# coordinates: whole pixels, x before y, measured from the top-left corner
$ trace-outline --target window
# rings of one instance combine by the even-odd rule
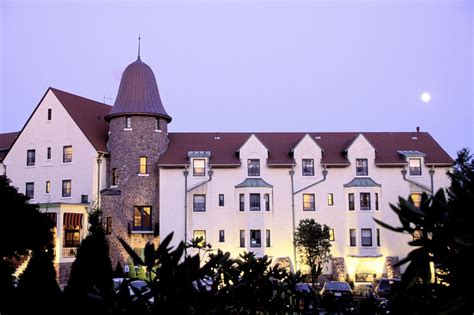
[[[314,160],[312,159],[303,159],[302,162],[302,175],[305,176],[314,176]]]
[[[356,159],[356,176],[368,176],[368,160],[366,159]]]
[[[157,130],[161,130],[160,127],[160,119],[158,118],[156,118],[156,124],[155,129]]]
[[[363,210],[369,210],[371,209],[370,194],[371,193],[360,193],[360,209]]]
[[[240,247],[245,247],[245,230],[240,230]]]
[[[196,194],[194,195],[193,196],[193,211],[196,212],[205,212],[206,210],[206,208],[205,195],[201,194]]]
[[[71,197],[71,180],[63,180],[62,183],[62,197]]]
[[[328,193],[328,204],[329,206],[333,206],[334,204],[333,193]]]
[[[205,176],[205,160],[203,159],[193,159],[193,176]]]
[[[136,231],[152,231],[152,220],[151,216],[152,214],[152,210],[151,206],[135,206],[134,209],[133,226],[133,230]]]
[[[364,246],[372,246],[372,230],[370,229],[361,229],[361,245]]]
[[[113,217],[109,216],[107,217],[106,218],[106,228],[105,230],[106,234],[111,234],[112,232],[112,218]]]
[[[147,157],[143,156],[142,155],[139,159],[139,174],[147,174]]]
[[[219,230],[219,242],[225,242],[225,231],[223,230]]]
[[[250,230],[250,247],[261,247],[261,231],[259,230]]]
[[[380,240],[380,229],[377,228],[376,231],[376,243],[378,247],[379,247],[381,243]]]
[[[335,239],[334,229],[329,229],[329,241],[334,241]]]
[[[268,228],[266,231],[266,247],[271,247],[271,238],[270,231]]]
[[[375,210],[379,210],[379,194],[377,193],[375,193]]]
[[[419,208],[421,204],[421,200],[422,194],[420,193],[413,193],[409,195],[411,196],[410,197],[412,201],[414,206],[418,208]]]
[[[46,181],[45,189],[45,193],[48,194],[51,192],[51,186],[50,181]]]
[[[221,207],[225,206],[224,205],[224,194],[219,194],[218,200],[220,208]]]
[[[29,149],[31,150],[27,150],[27,161],[26,165],[29,166],[34,166],[35,164],[35,149]]]
[[[314,194],[303,194],[303,210],[306,211],[314,211],[315,209],[315,198]]]
[[[80,229],[76,228],[65,228],[64,232],[65,232],[64,240],[65,239],[64,247],[79,247],[80,245]]]
[[[72,161],[72,146],[68,145],[70,146],[64,146],[63,149],[63,163],[71,163]]]
[[[27,182],[26,184],[25,191],[25,195],[31,199],[34,199],[34,182]]]
[[[260,194],[252,194],[251,192],[250,197],[250,211],[260,211]]]
[[[270,211],[270,196],[267,192],[267,194],[264,194],[265,207],[265,211]]]
[[[125,123],[125,128],[127,129],[131,129],[132,127],[131,121],[131,117],[130,116],[126,116]]]
[[[350,246],[354,247],[355,245],[356,247],[356,230],[354,229],[350,229]]]
[[[201,240],[197,243],[198,247],[204,247],[206,243],[206,231],[204,230],[194,230],[193,233],[193,239],[195,240],[199,238]]]
[[[47,155],[46,159],[49,160],[51,160],[51,147],[47,147]]]
[[[245,209],[245,199],[244,194],[239,194],[239,211],[244,211]]]
[[[351,211],[355,210],[355,204],[354,193],[350,193],[348,194],[349,210]]]
[[[50,121],[52,120],[52,109],[50,108],[48,108],[47,113],[47,120]]]
[[[248,176],[260,176],[260,166],[259,159],[249,159],[248,162]]]
[[[117,168],[112,168],[112,178],[111,185],[113,186],[117,186],[118,179],[117,176]]]
[[[421,168],[421,159],[419,158],[412,158],[410,159],[409,160],[409,175],[412,176],[418,176],[422,175]]]

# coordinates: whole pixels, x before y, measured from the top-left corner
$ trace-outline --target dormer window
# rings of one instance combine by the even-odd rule
[[[421,158],[410,158],[409,161],[409,175],[412,176],[420,176],[422,175],[421,168]]]
[[[126,116],[125,121],[125,129],[131,129],[132,127],[131,121],[131,117],[130,116]]]
[[[356,176],[368,176],[368,160],[366,159],[356,159]]]
[[[302,175],[305,176],[314,176],[314,160],[312,159],[302,159]]]
[[[248,176],[260,176],[260,166],[259,159],[249,159],[248,162]]]
[[[193,176],[205,176],[205,159],[193,159]]]

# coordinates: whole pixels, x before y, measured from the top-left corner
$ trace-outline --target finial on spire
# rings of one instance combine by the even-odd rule
[[[140,57],[140,43],[141,37],[139,33],[138,42],[138,56],[137,60],[141,60]]]

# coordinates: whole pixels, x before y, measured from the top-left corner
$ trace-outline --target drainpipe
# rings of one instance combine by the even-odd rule
[[[289,172],[291,177],[292,203],[292,215],[293,235],[293,256],[295,263],[295,270],[297,265],[296,254],[296,247],[294,243],[295,239],[294,236],[296,227],[295,218],[295,213],[294,196],[299,193],[320,183],[326,180],[326,179],[328,172],[325,165],[323,165],[323,168],[322,173],[323,177],[322,179],[303,188],[298,190],[299,191],[294,191],[294,164]]]
[[[103,154],[99,152],[97,156],[97,166],[98,170],[97,190],[97,207],[99,210],[101,205],[100,200],[100,166],[102,162],[102,160]]]
[[[211,165],[209,163],[208,177],[209,177],[208,179],[203,181],[199,183],[194,186],[193,186],[186,190],[188,192],[189,192],[211,181],[212,180],[213,172]]]
[[[435,173],[434,166],[432,166],[429,171],[429,173],[431,181],[431,194],[434,195],[434,175]]]
[[[184,242],[186,245],[187,237],[187,181],[189,173],[187,164],[183,173],[183,174],[185,178],[184,183]],[[186,246],[185,248],[185,254],[186,252]]]
[[[433,176],[431,175],[431,171],[433,171],[433,175],[435,170],[430,170],[430,173],[432,182],[431,186],[432,184],[431,190],[430,188],[426,186],[416,182],[410,179],[406,178],[407,172],[407,171],[406,167],[404,167],[401,172],[402,175],[404,180],[424,190],[425,191],[431,191],[433,194]]]

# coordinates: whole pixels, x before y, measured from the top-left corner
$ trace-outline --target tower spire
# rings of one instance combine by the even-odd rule
[[[138,42],[138,56],[137,60],[141,60],[140,57],[140,43],[141,37],[139,33]]]

